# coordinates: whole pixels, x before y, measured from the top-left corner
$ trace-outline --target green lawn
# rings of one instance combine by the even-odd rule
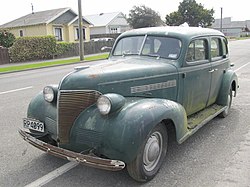
[[[52,61],[48,62],[44,62],[28,64],[18,65],[0,68],[0,73],[11,72],[17,71],[30,69],[34,69],[44,67],[54,66],[57,65],[70,64],[80,62],[80,59],[78,58],[72,58],[74,59],[62,60]],[[92,56],[84,58],[84,61],[91,61],[105,59],[108,57],[108,54],[102,54],[100,55]]]

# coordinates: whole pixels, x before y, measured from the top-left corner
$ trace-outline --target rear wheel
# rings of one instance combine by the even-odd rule
[[[167,130],[164,124],[160,123],[150,132],[135,159],[131,163],[127,164],[127,169],[130,176],[137,181],[141,182],[145,182],[150,180],[156,175],[159,170],[166,155],[167,149],[167,143],[168,139]]]
[[[228,94],[227,103],[227,107],[223,112],[219,114],[219,117],[226,118],[224,117],[228,116],[228,114],[229,114],[232,102],[232,89],[231,87]]]

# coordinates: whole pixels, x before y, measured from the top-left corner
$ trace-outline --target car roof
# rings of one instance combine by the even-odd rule
[[[207,28],[195,27],[191,27],[171,26],[166,26],[164,27],[154,27],[135,29],[131,30],[124,33],[120,35],[120,37],[124,37],[134,35],[147,35],[166,36],[182,38],[191,39],[195,37],[203,36],[214,35],[224,36],[224,34],[217,30]]]

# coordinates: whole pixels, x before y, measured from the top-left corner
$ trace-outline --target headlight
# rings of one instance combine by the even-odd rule
[[[106,115],[113,112],[117,111],[123,107],[125,103],[125,98],[122,96],[118,94],[117,94],[109,93],[111,94],[106,94],[99,97],[97,101],[97,106],[99,110],[102,115]]]
[[[46,86],[43,90],[44,99],[48,102],[52,102],[55,98],[55,92],[53,88],[54,87],[48,86]]]
[[[97,101],[97,106],[99,110],[102,115],[106,115],[110,112],[111,108],[111,101],[105,96],[100,96]]]

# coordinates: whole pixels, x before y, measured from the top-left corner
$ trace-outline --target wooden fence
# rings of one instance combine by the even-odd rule
[[[8,50],[7,48],[0,48],[0,65],[2,64],[6,64],[11,62],[10,61]]]

